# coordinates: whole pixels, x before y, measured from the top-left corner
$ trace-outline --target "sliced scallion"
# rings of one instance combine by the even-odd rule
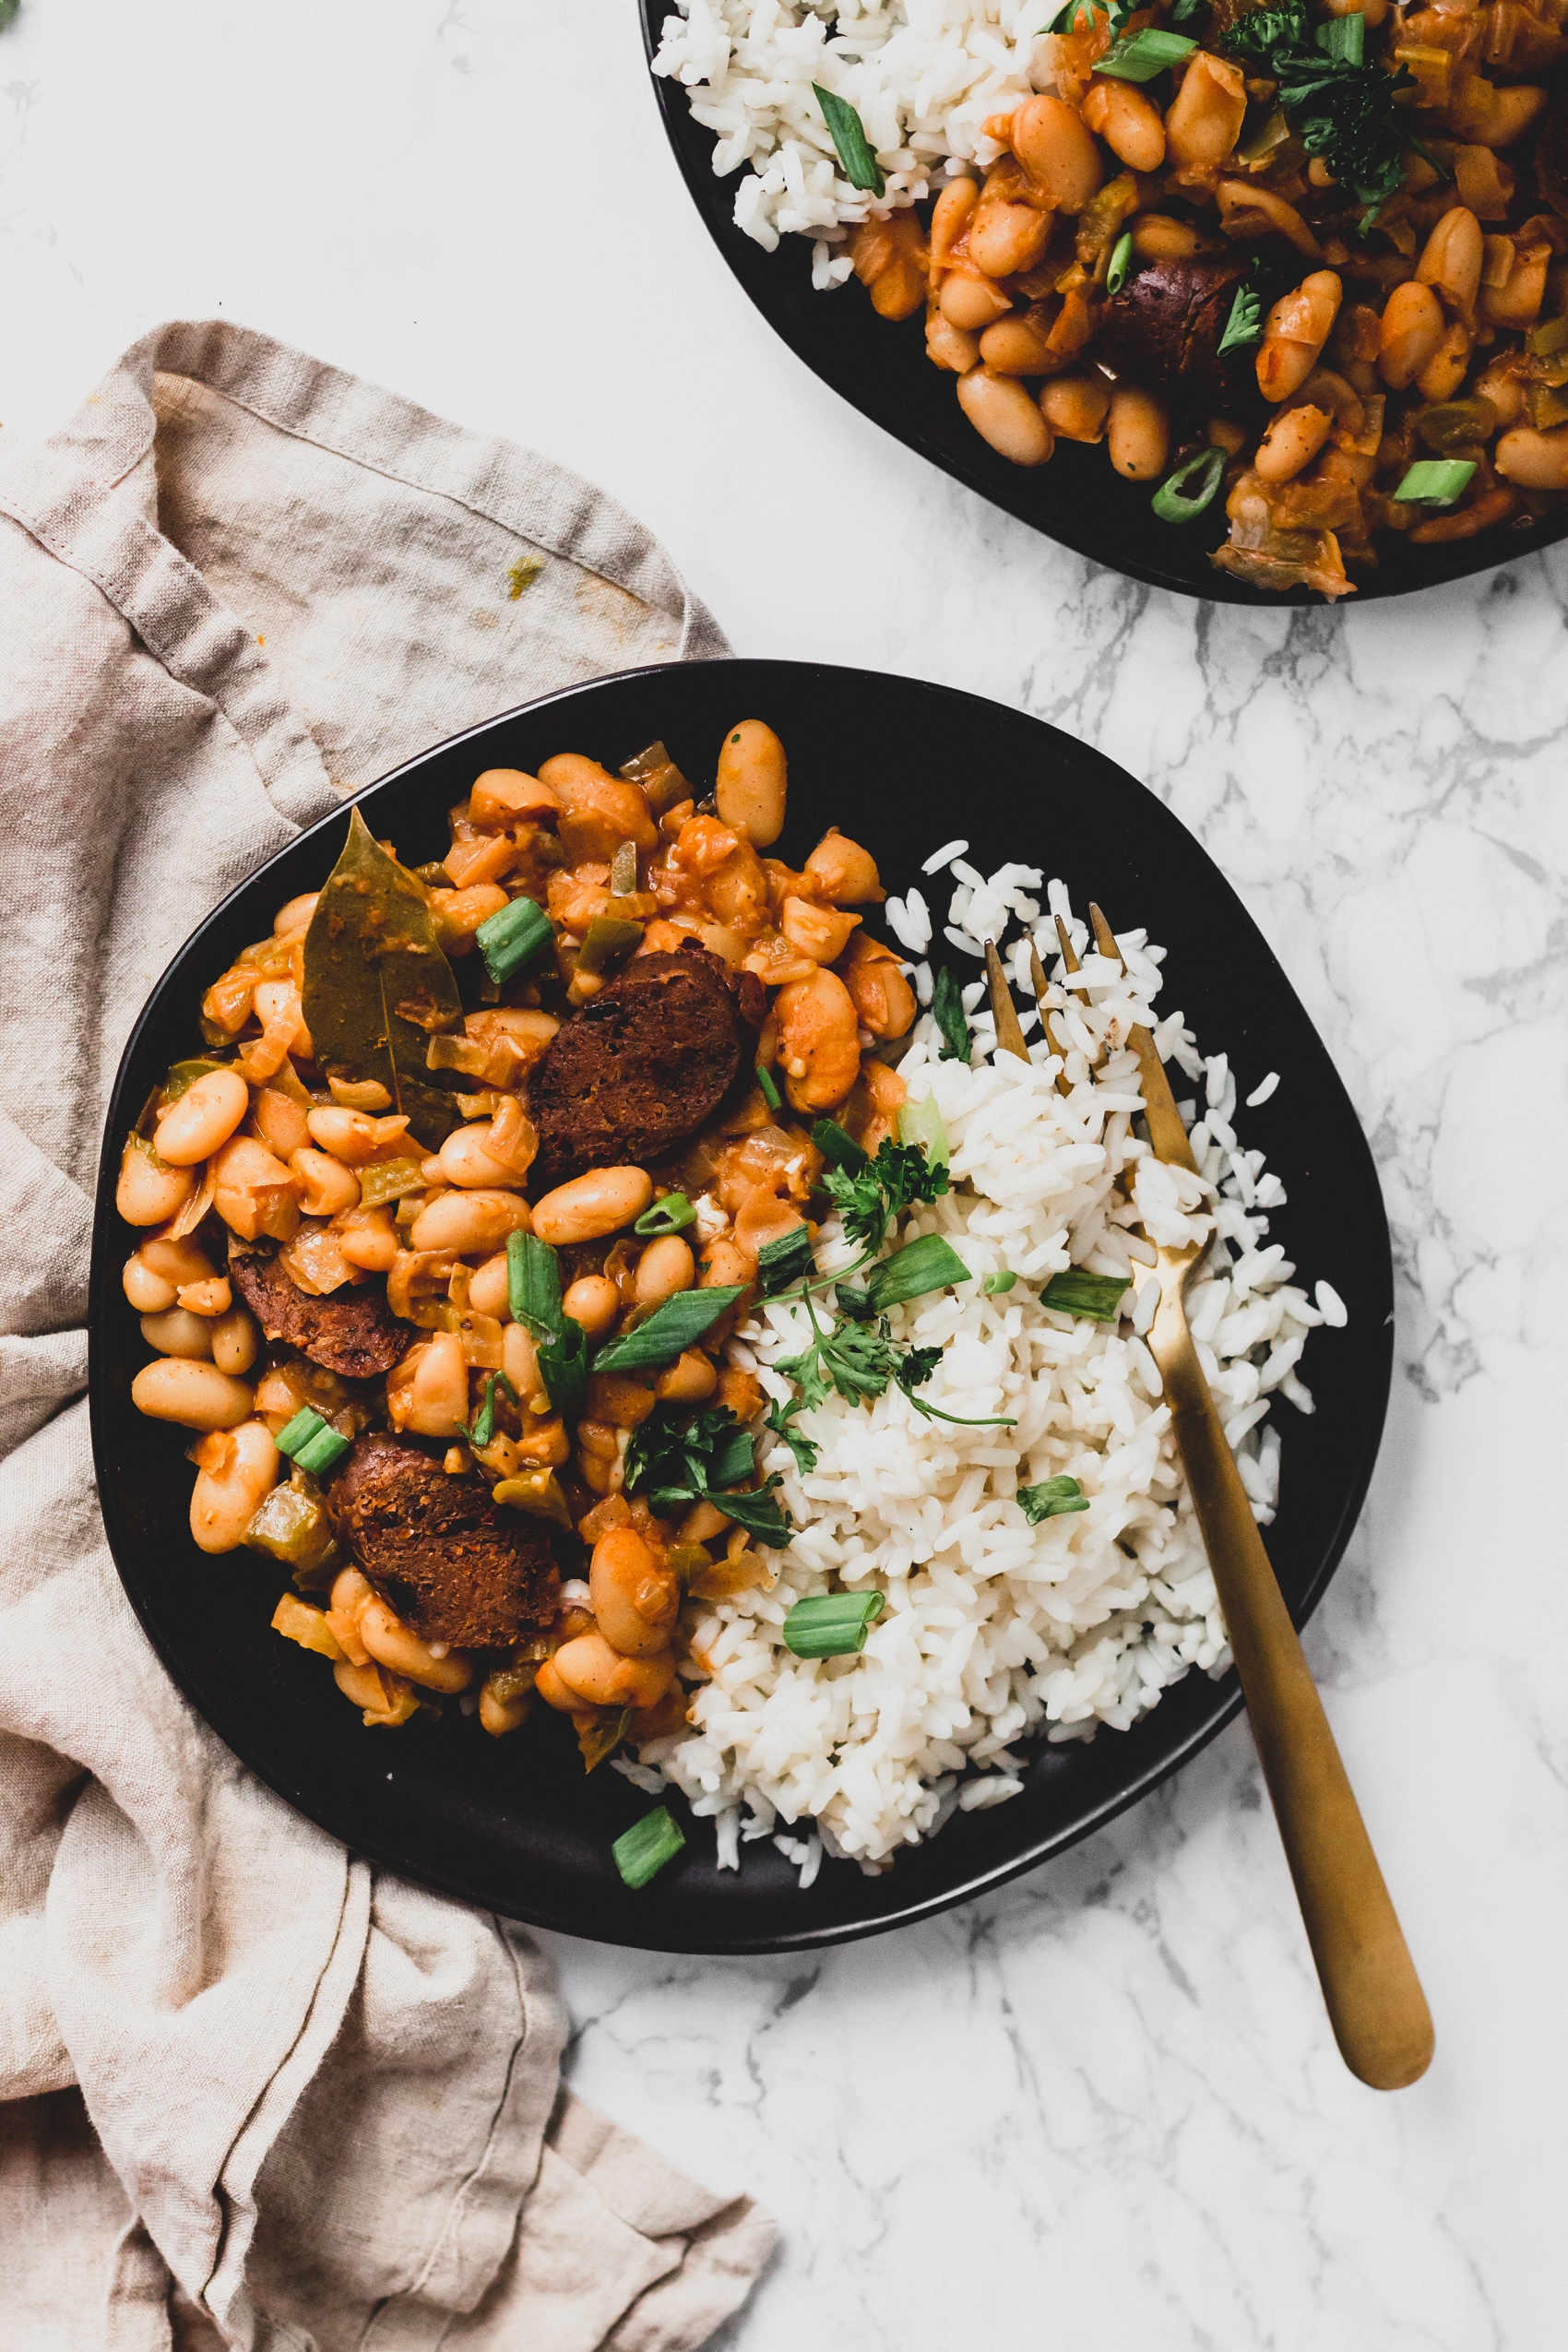
[[[763,1245],[758,1253],[758,1281],[763,1297],[772,1297],[801,1280],[809,1279],[815,1271],[815,1261],[809,1230],[803,1223]]]
[[[983,1294],[989,1296],[1004,1295],[1011,1291],[1016,1285],[1018,1277],[1012,1270],[1004,1269],[989,1273],[982,1278],[981,1289]]]
[[[1212,503],[1218,490],[1227,460],[1227,453],[1219,446],[1203,449],[1179,466],[1156,491],[1151,501],[1152,510],[1160,520],[1172,524],[1189,523],[1202,515]]]
[[[934,1234],[921,1237],[871,1268],[866,1278],[867,1292],[875,1313],[882,1313],[894,1305],[908,1301],[946,1286],[969,1279],[969,1271],[962,1259],[943,1236]]]
[[[513,1232],[507,1239],[507,1259],[509,1306],[513,1320],[523,1325],[537,1342],[554,1339],[561,1332],[563,1318],[559,1263],[554,1250],[529,1232]]]
[[[941,1059],[956,1059],[968,1064],[970,1057],[970,1029],[962,1004],[960,984],[950,967],[941,966],[935,973],[932,1006],[932,1016],[944,1040]]]
[[[679,1192],[671,1192],[657,1201],[634,1222],[633,1232],[640,1238],[659,1238],[682,1231],[695,1221],[696,1212],[687,1195]]]
[[[563,1315],[558,1336],[537,1345],[536,1359],[541,1378],[552,1406],[559,1412],[569,1416],[580,1412],[587,1393],[588,1369],[585,1330],[575,1319]]]
[[[885,1596],[878,1591],[857,1594],[842,1593],[809,1598],[797,1603],[785,1619],[782,1631],[785,1645],[797,1657],[817,1658],[859,1653],[864,1649],[869,1627],[885,1607]]]
[[[812,1142],[824,1158],[833,1165],[853,1175],[868,1165],[868,1156],[837,1122],[825,1118],[815,1122],[811,1131]]]
[[[836,94],[814,84],[813,89],[849,184],[881,198],[885,191],[885,181],[866,136],[861,117],[853,106]]]
[[[515,1387],[505,1372],[493,1372],[486,1378],[481,1403],[469,1433],[470,1443],[476,1450],[488,1446],[494,1436],[494,1399],[497,1387],[503,1389],[514,1407],[519,1402]]]
[[[1036,1525],[1051,1516],[1087,1512],[1090,1507],[1088,1499],[1083,1496],[1079,1483],[1072,1476],[1061,1475],[1033,1486],[1019,1488],[1016,1499],[1030,1525]]]
[[[1107,292],[1113,296],[1120,292],[1126,280],[1133,253],[1133,239],[1131,232],[1125,232],[1118,240],[1113,249],[1106,280]]]
[[[1198,45],[1194,39],[1146,27],[1117,44],[1094,68],[1100,76],[1125,79],[1136,83],[1144,83],[1191,55]]]
[[[1364,63],[1365,18],[1359,12],[1351,15],[1333,18],[1316,28],[1316,44],[1330,59],[1360,68]]]
[[[524,968],[553,937],[552,927],[542,908],[530,898],[517,897],[481,925],[475,934],[492,980],[500,985]]]
[[[1117,1320],[1121,1301],[1130,1285],[1124,1277],[1106,1277],[1074,1267],[1053,1277],[1041,1294],[1043,1305],[1054,1311],[1090,1320],[1108,1323]]]
[[[1393,495],[1396,502],[1418,502],[1443,507],[1453,506],[1467,487],[1477,469],[1474,460],[1420,460],[1410,465]]]
[[[932,1167],[945,1167],[949,1164],[950,1150],[944,1124],[934,1095],[929,1094],[916,1100],[906,1100],[897,1111],[897,1131],[899,1141],[922,1148]]]
[[[660,1806],[643,1817],[612,1844],[612,1854],[624,1883],[633,1890],[643,1888],[685,1847],[685,1839],[666,1806]]]
[[[765,1100],[771,1111],[777,1111],[782,1109],[782,1098],[771,1072],[765,1064],[759,1063],[755,1069],[756,1080]]]
[[[313,1408],[305,1407],[296,1413],[275,1440],[278,1449],[289,1456],[302,1469],[316,1477],[327,1470],[349,1450],[350,1441],[330,1426]]]
[[[695,1344],[743,1293],[743,1286],[718,1286],[680,1292],[664,1301],[644,1324],[611,1341],[594,1360],[594,1372],[660,1369],[675,1361],[685,1349]]]

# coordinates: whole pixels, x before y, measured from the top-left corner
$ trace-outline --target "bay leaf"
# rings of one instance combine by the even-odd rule
[[[430,1080],[426,1061],[431,1034],[461,1024],[460,997],[421,884],[375,841],[356,808],[343,853],[321,891],[304,942],[303,1010],[324,1075],[354,1084],[378,1080],[391,1096],[393,1111],[408,1114],[410,1134],[433,1151],[459,1121],[455,1097]]]

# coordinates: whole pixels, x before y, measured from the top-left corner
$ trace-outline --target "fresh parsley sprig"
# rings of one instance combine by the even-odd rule
[[[631,1434],[624,1461],[624,1491],[646,1491],[651,1510],[664,1515],[706,1499],[772,1549],[787,1545],[793,1532],[792,1523],[772,1496],[781,1480],[773,1473],[759,1489],[741,1489],[739,1482],[754,1474],[754,1440],[728,1408],[717,1407],[685,1419],[680,1408],[661,1405]]]
[[[1339,184],[1372,211],[1399,186],[1404,176],[1400,149],[1407,144],[1394,93],[1414,82],[1406,67],[1390,76],[1380,65],[1354,61],[1338,43],[1332,50],[1313,37],[1305,0],[1285,0],[1285,5],[1257,10],[1236,20],[1223,36],[1226,46],[1277,82],[1280,102],[1310,157],[1321,159]]]

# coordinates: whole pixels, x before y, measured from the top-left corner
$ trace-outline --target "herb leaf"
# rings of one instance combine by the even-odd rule
[[[775,1549],[788,1544],[794,1530],[790,1519],[771,1496],[781,1481],[774,1473],[758,1491],[737,1490],[739,1481],[754,1475],[754,1440],[727,1408],[710,1408],[683,1421],[679,1408],[656,1406],[652,1414],[631,1434],[624,1459],[624,1490],[629,1492],[646,1489],[651,1508],[662,1515],[705,1499],[712,1502],[738,1524]]]
[[[1363,205],[1374,208],[1400,186],[1403,178],[1401,115],[1395,103],[1396,91],[1413,85],[1413,77],[1402,65],[1396,74],[1326,50],[1313,37],[1305,0],[1286,0],[1286,5],[1262,9],[1237,19],[1224,36],[1226,46],[1277,82],[1279,100],[1309,155],[1322,160],[1336,180]]]
[[[346,846],[319,896],[303,944],[302,1009],[324,1075],[352,1083],[377,1082],[386,1087],[395,1111],[408,1114],[411,1136],[433,1151],[459,1121],[454,1095],[432,1083],[425,1062],[432,1034],[458,1028],[463,1012],[455,977],[438,938],[424,888],[373,837],[357,807],[351,811]]]
[[[1251,346],[1260,339],[1262,332],[1262,306],[1260,294],[1249,284],[1244,283],[1237,288],[1226,327],[1218,348],[1217,356],[1222,356],[1230,350]]]
[[[950,1190],[945,1164],[932,1163],[919,1145],[897,1143],[889,1138],[883,1141],[873,1160],[863,1158],[858,1171],[834,1167],[826,1171],[822,1186],[839,1208],[847,1234],[872,1253],[880,1248],[891,1222],[914,1202],[932,1202]]]
[[[820,1448],[793,1426],[794,1417],[804,1408],[803,1400],[798,1398],[786,1407],[776,1401],[771,1405],[765,1425],[771,1432],[783,1439],[792,1453],[798,1473],[803,1476],[814,1470],[820,1457]]]

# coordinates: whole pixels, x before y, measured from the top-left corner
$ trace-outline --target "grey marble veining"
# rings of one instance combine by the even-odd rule
[[[1045,1871],[925,1927],[805,1961],[671,1961],[555,1940],[576,2024],[577,2085],[711,2180],[751,2186],[779,2214],[786,2239],[775,2273],[724,2340],[732,2352],[938,2352],[968,2341],[1170,2352],[1543,2352],[1563,2342],[1559,2263],[1568,2083],[1560,1990],[1568,1922],[1562,1533],[1551,1479],[1562,1456],[1568,1125],[1568,548],[1413,600],[1306,613],[1196,606],[1098,572],[957,489],[837,401],[774,340],[709,246],[664,147],[626,0],[280,0],[265,11],[28,0],[0,43],[0,415],[9,432],[43,432],[155,318],[218,313],[255,324],[472,423],[538,444],[607,484],[661,534],[742,652],[829,659],[925,675],[1018,705],[1087,739],[1143,778],[1206,843],[1274,945],[1330,1046],[1375,1146],[1399,1258],[1397,1372],[1387,1438],[1365,1515],[1308,1645],[1433,2002],[1440,2051],[1427,2080],[1394,2099],[1362,2091],[1334,2054],[1242,1724],[1150,1801]]]

